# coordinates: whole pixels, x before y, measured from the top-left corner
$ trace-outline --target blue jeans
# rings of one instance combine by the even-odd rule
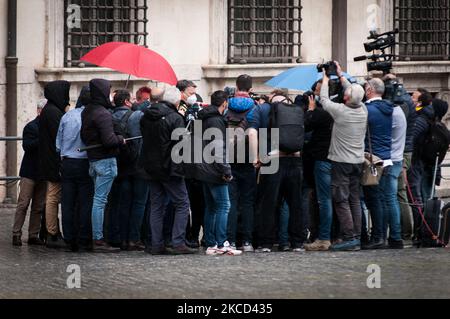
[[[224,243],[227,239],[227,230],[228,216],[230,205],[228,186],[229,185],[219,184],[204,183],[203,188],[205,199],[205,210],[204,223],[205,239],[207,247],[214,247],[216,244],[219,248],[223,247]]]
[[[255,193],[256,191],[256,175],[255,170],[252,165],[248,166],[232,166],[232,174],[234,178],[229,185],[229,191],[231,206],[228,218],[228,240],[232,243],[236,242],[238,223],[238,217],[240,212],[242,223],[242,241],[252,243]]]
[[[370,212],[370,217],[372,222],[372,226],[370,239],[373,241],[379,241],[384,239],[384,207],[382,193],[382,187],[386,184],[388,168],[385,168],[381,177],[378,185],[374,186],[368,186],[364,187],[364,196],[367,207]]]
[[[131,206],[131,212],[129,218],[128,236],[128,240],[135,242],[139,241],[141,237],[141,231],[147,203],[149,194],[150,186],[149,181],[142,178],[134,177],[133,184],[133,196]]]
[[[403,166],[403,162],[402,161],[398,162],[394,162],[394,166],[386,167],[384,173],[385,177],[381,185],[381,199],[382,197],[384,216],[383,215],[384,229],[384,240],[387,236],[387,229],[389,226],[389,237],[393,240],[399,241],[402,239],[401,234],[401,214],[400,207],[397,196],[398,186],[398,178],[402,172]]]
[[[117,175],[117,162],[115,157],[101,160],[90,162],[89,175],[93,178],[95,189],[92,210],[92,222],[93,240],[99,240],[103,239],[103,233],[104,211],[111,188],[114,180]]]
[[[318,240],[331,240],[331,228],[333,211],[332,202],[331,179],[331,168],[332,166],[330,162],[320,161],[316,161],[314,168],[314,174],[315,178],[316,190],[320,213],[319,214],[320,218],[319,225],[319,233]]]

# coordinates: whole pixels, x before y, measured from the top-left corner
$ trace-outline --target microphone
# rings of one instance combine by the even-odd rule
[[[354,58],[354,62],[364,61],[367,60],[367,56],[363,55],[364,56],[359,56]]]

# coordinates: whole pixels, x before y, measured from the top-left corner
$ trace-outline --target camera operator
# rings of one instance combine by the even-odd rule
[[[305,157],[308,153],[314,163],[313,171],[317,197],[319,205],[319,231],[318,238],[314,243],[305,245],[306,251],[327,251],[331,245],[331,229],[333,208],[332,207],[331,182],[331,163],[328,159],[328,154],[331,142],[333,123],[333,119],[329,113],[325,111],[318,100],[321,90],[323,81],[321,80],[315,83],[312,88],[313,94],[309,95],[304,95],[303,103],[307,102],[308,109],[305,115],[305,132],[312,132],[309,143],[305,144]]]
[[[400,206],[401,214],[401,225],[402,239],[411,241],[412,237],[413,222],[412,217],[412,211],[411,207],[408,203],[408,199],[406,185],[406,177],[411,165],[411,160],[414,148],[413,139],[413,131],[417,116],[415,109],[415,106],[410,94],[406,91],[394,74],[390,73],[383,77],[386,89],[384,97],[386,99],[401,107],[405,115],[407,123],[406,139],[403,160],[403,171],[398,180],[398,191],[397,195]]]
[[[320,99],[323,109],[329,113],[334,121],[328,158],[331,162],[331,173],[332,195],[340,225],[344,238],[344,242],[330,246],[332,251],[360,250],[361,222],[360,181],[364,159],[364,142],[367,124],[367,110],[362,101],[364,97],[364,90],[359,84],[352,84],[342,76],[341,66],[336,61],[337,69],[337,74],[344,89],[344,103],[336,103],[331,101],[329,95],[329,79],[324,69],[324,76],[321,90]]]

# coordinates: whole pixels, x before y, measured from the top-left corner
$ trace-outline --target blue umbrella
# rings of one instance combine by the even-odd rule
[[[302,91],[306,91],[311,89],[312,85],[317,81],[323,78],[323,74],[317,70],[317,65],[302,65],[288,70],[278,75],[267,82],[265,84],[271,87],[290,89]],[[347,72],[342,74],[351,81],[355,81]],[[331,78],[337,78],[332,76]]]

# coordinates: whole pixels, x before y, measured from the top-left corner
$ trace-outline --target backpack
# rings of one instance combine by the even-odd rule
[[[446,126],[441,121],[435,120],[430,122],[430,127],[424,141],[422,153],[422,159],[426,165],[434,166],[436,163],[436,159],[438,156],[438,164],[442,163],[446,155],[450,145],[450,133]]]
[[[279,150],[289,154],[298,152],[302,150],[304,143],[304,112],[301,106],[279,102],[279,103],[272,104],[270,114],[270,123],[269,128],[279,128]]]
[[[121,166],[133,164],[137,159],[139,154],[134,143],[129,143],[120,146],[119,150],[119,154],[117,158],[118,166]],[[113,126],[115,134],[123,136],[125,139],[130,137],[128,129],[128,121],[134,111],[129,110],[119,119],[113,117]]]
[[[233,148],[234,150],[233,154],[234,154],[233,158],[229,158],[230,162],[236,164],[242,162],[242,158],[238,158],[238,145],[245,144],[245,163],[249,163],[249,139],[245,132],[249,128],[249,124],[247,118],[248,113],[249,113],[253,110],[251,109],[245,112],[239,113],[232,110],[228,109],[225,119],[227,123],[227,128],[230,128],[234,130],[234,134],[230,134],[228,143],[229,149]]]

